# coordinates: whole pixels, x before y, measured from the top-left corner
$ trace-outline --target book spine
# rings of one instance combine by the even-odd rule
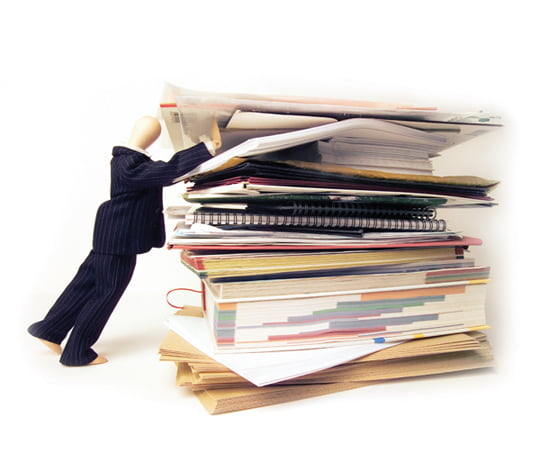
[[[324,228],[338,228],[395,231],[446,231],[446,224],[445,220],[424,219],[373,218],[369,217],[351,216],[347,217],[312,215],[279,215],[233,212],[215,211],[205,210],[186,215],[186,224],[199,223],[214,226],[247,226],[252,227],[256,226],[275,227]]]

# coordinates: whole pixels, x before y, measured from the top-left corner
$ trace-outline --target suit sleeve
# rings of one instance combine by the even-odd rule
[[[202,163],[213,157],[208,150],[204,143],[200,143],[190,148],[178,152],[168,161],[154,161],[148,158],[142,159],[118,159],[115,163],[115,173],[122,182],[125,187],[131,190],[141,190],[147,188],[168,186],[173,184],[174,180],[190,171]],[[121,147],[115,147],[113,150],[113,155],[123,152],[141,154],[136,151]]]

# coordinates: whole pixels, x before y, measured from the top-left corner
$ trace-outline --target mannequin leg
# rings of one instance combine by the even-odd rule
[[[61,364],[72,366],[79,366],[106,362],[106,359],[98,355],[91,347],[98,339],[114,309],[130,281],[135,267],[136,255],[121,256],[100,254],[96,253],[94,266],[95,272],[95,288],[90,298],[81,310],[76,320],[60,359]]]
[[[72,328],[79,313],[89,299],[94,289],[94,254],[92,250],[88,256],[79,268],[75,276],[65,289],[51,308],[43,320],[32,324],[28,329],[29,333],[40,340],[48,347],[56,353],[60,354],[61,350],[60,344]]]

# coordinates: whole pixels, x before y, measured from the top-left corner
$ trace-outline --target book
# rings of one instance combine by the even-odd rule
[[[485,310],[486,280],[470,280],[448,283],[351,291],[342,293],[327,292],[297,296],[255,297],[236,299],[219,299],[208,288],[204,292],[205,313],[214,336],[216,350],[245,350],[261,348],[278,350],[282,348],[356,342],[381,343],[481,329],[486,326]]]
[[[273,274],[276,278],[261,278],[259,274],[249,277],[244,276],[240,281],[235,277],[220,277],[206,280],[206,287],[211,290],[215,297],[221,299],[250,298],[255,294],[260,297],[295,296],[318,293],[331,290],[335,292],[375,289],[381,287],[387,288],[435,283],[440,283],[448,281],[475,280],[487,280],[489,276],[489,267],[465,267],[438,269],[429,271],[421,270],[412,271],[413,264],[407,264],[406,267],[391,267],[397,272],[383,272],[386,268],[382,268],[376,273],[371,273],[356,275],[335,275],[318,277],[314,276],[299,278],[289,277],[289,273]],[[463,261],[455,261],[459,264]]]
[[[303,234],[278,232],[222,230],[214,227],[202,225],[196,228],[190,228],[177,227],[170,236],[167,245],[168,249],[186,250],[241,251],[318,250],[376,249],[386,248],[423,247],[460,246],[481,245],[481,240],[477,238],[463,237],[453,232],[404,232],[368,233],[360,237],[347,237],[343,235],[336,235],[309,233]]]
[[[200,277],[214,279],[226,277],[233,279],[240,279],[249,276],[272,274],[280,275],[289,274],[298,276],[303,272],[310,272],[323,271],[330,275],[330,271],[351,269],[358,273],[372,274],[386,270],[412,270],[416,268],[421,270],[423,264],[428,267],[436,266],[438,263],[447,264],[451,261],[464,261],[464,247],[455,245],[428,247],[410,247],[391,249],[386,249],[331,251],[288,251],[216,252],[182,251],[180,255],[181,262]]]

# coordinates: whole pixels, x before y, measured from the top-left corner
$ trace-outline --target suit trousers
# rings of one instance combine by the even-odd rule
[[[111,314],[121,297],[130,281],[133,274],[136,262],[136,255],[118,255],[98,253],[92,250],[81,266],[73,279],[60,296],[42,321],[32,324],[27,330],[34,336],[58,344],[62,342],[71,330],[67,343],[61,354],[60,361],[63,365],[74,366],[87,365],[97,357],[97,353],[91,348],[101,334]]]

